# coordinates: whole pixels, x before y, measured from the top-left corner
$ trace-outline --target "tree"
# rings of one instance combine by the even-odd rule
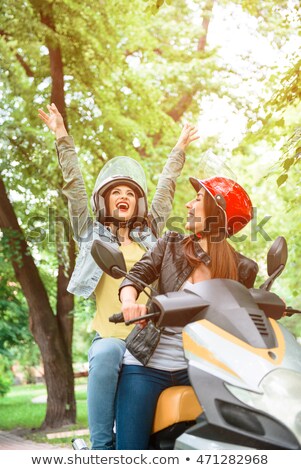
[[[300,268],[301,247],[299,238],[300,224],[299,219],[300,195],[297,189],[300,180],[298,167],[300,160],[301,135],[299,118],[300,110],[300,55],[297,51],[300,44],[297,38],[300,15],[299,2],[283,3],[271,6],[278,15],[273,33],[275,46],[281,48],[285,43],[284,34],[289,28],[291,32],[290,42],[294,45],[293,52],[282,59],[286,66],[281,68],[277,67],[269,75],[262,98],[253,109],[248,125],[248,132],[236,150],[236,154],[243,158],[248,157],[248,166],[247,171],[253,184],[256,188],[257,207],[264,207],[265,214],[269,214],[270,220],[266,226],[271,238],[281,235],[285,236],[288,242],[289,254],[287,266],[280,279],[276,282],[274,287],[286,301],[288,305],[299,308],[301,299],[297,273]],[[296,336],[300,336],[301,321],[300,316],[281,320]],[[261,155],[266,162],[260,164]],[[263,244],[257,246],[263,251]],[[269,14],[266,9],[265,15]]]
[[[10,201],[7,196],[3,182],[0,179],[0,196],[2,202],[0,212],[0,225],[5,236],[10,231],[9,240],[11,251],[11,260],[16,277],[21,286],[27,301],[29,309],[31,330],[42,354],[48,395],[47,402],[47,411],[44,426],[59,425],[75,421],[75,409],[74,382],[72,364],[66,341],[50,305],[48,295],[32,256],[29,252],[27,243],[19,224]]]
[[[3,132],[0,144],[1,193],[4,203],[0,209],[0,226],[11,249],[11,261],[28,303],[31,328],[43,356],[48,394],[48,405],[44,426],[57,426],[75,420],[75,412],[71,355],[73,298],[65,291],[74,263],[74,247],[68,223],[67,212],[60,193],[61,177],[53,150],[53,137],[43,132],[36,115],[36,109],[54,100],[64,116],[70,131],[80,149],[80,159],[88,190],[92,188],[95,178],[104,161],[114,156],[129,154],[141,162],[150,178],[150,199],[154,191],[158,175],[183,118],[193,119],[198,116],[203,96],[227,97],[233,105],[250,113],[251,105],[247,98],[234,95],[238,84],[243,78],[208,45],[208,33],[216,5],[233,4],[237,2],[187,2],[183,0],[156,3],[157,16],[149,16],[145,10],[145,4],[137,0],[101,2],[95,0],[79,3],[75,0],[24,0],[22,10],[17,0],[3,0],[0,9],[1,15],[0,44],[2,81],[0,91],[3,105],[0,114]],[[243,7],[256,16],[263,29],[274,18],[270,15],[272,2],[243,2]],[[186,189],[182,189],[175,204],[175,214],[186,196]],[[198,160],[190,158],[184,174],[192,173]],[[42,265],[53,280],[46,284],[42,276]],[[202,142],[201,151],[209,144],[216,145],[216,140],[212,141]]]
[[[0,225],[5,237],[9,238],[12,266],[29,305],[30,326],[43,358],[48,396],[47,411],[43,427],[55,427],[75,420],[74,386],[71,357],[72,321],[68,315],[73,307],[73,300],[66,291],[68,279],[74,263],[74,248],[71,238],[67,237],[69,245],[67,258],[62,253],[66,248],[56,236],[58,267],[56,303],[56,313],[53,308],[30,249],[42,249],[34,245],[35,239],[28,242],[16,215],[15,209],[8,196],[5,184],[10,191],[18,180],[19,188],[31,203],[33,199],[45,200],[45,194],[41,195],[41,185],[36,178],[47,180],[50,190],[56,191],[61,184],[59,173],[49,164],[43,168],[39,167],[40,159],[34,160],[41,148],[37,140],[37,133],[31,124],[34,120],[30,104],[39,101],[39,86],[51,76],[51,86],[46,88],[45,99],[50,92],[50,100],[56,103],[67,121],[65,101],[79,92],[84,106],[78,107],[73,122],[77,121],[78,130],[89,113],[88,109],[91,101],[93,112],[108,107],[104,120],[107,127],[113,123],[114,140],[109,131],[101,155],[96,147],[99,143],[98,138],[92,147],[102,161],[108,147],[124,147],[124,141],[131,142],[127,134],[133,139],[139,126],[138,121],[134,121],[131,115],[144,114],[139,102],[131,108],[131,113],[122,111],[131,99],[121,90],[131,84],[130,90],[148,89],[143,83],[144,77],[136,77],[125,61],[127,52],[117,50],[112,54],[113,64],[106,58],[107,37],[115,48],[125,32],[115,37],[105,34],[104,44],[92,37],[99,27],[110,33],[116,20],[122,22],[128,36],[132,36],[131,28],[121,16],[116,15],[117,7],[99,10],[94,8],[83,18],[74,15],[78,10],[77,2],[42,2],[33,0],[26,4],[28,38],[24,30],[24,17],[16,2],[2,6],[4,20],[1,45],[6,59],[9,63],[9,72],[4,83],[7,101],[3,114],[5,122],[5,135],[2,147],[2,166],[5,172],[0,187],[1,197],[4,202],[0,211]],[[150,97],[145,99],[156,112],[150,114],[148,132],[144,138],[146,146],[137,151],[142,155],[146,154],[147,148],[161,126],[160,117],[165,115],[153,104],[157,101]],[[97,83],[99,75],[107,70],[111,75],[111,82],[104,93],[91,94],[90,87]],[[9,158],[14,166],[21,165],[23,173],[14,174],[12,183],[4,148],[9,149]],[[70,94],[64,92],[64,75],[73,77],[75,83]],[[95,120],[82,138],[90,140],[95,137],[98,124]],[[54,196],[50,199],[56,209],[62,210],[60,202]],[[26,204],[14,204],[19,214],[26,210]],[[25,228],[32,220],[23,213],[22,221]],[[113,102],[105,96],[109,91],[118,94]],[[69,275],[65,272],[63,262],[68,259]],[[85,37],[87,20],[92,32]],[[123,88],[118,83],[125,72]],[[99,46],[106,52],[99,58]],[[11,17],[16,21],[13,28],[10,21]],[[66,16],[70,22],[66,32]],[[31,181],[30,190],[25,184]],[[127,144],[132,151],[134,146]],[[99,67],[95,65],[100,58]],[[83,68],[77,66],[81,61]],[[13,104],[18,104],[17,111]],[[45,45],[48,51],[45,55]],[[91,70],[91,57],[93,65]],[[17,253],[18,263],[15,258]]]

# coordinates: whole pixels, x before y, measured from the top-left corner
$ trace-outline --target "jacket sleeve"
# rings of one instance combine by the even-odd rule
[[[259,268],[257,263],[251,259],[246,257],[240,253],[237,253],[238,257],[238,274],[239,278],[238,280],[248,288],[252,288],[254,285]]]
[[[152,231],[157,237],[161,236],[169,216],[172,210],[172,206],[176,187],[176,181],[179,176],[180,175],[185,162],[185,153],[179,148],[175,147],[171,152],[164,167],[159,179],[155,194],[152,201],[149,216]]]
[[[149,285],[159,278],[162,264],[167,243],[168,237],[168,233],[162,238],[158,239],[156,243],[150,250],[146,252],[140,260],[133,266],[129,272],[129,274],[134,276],[137,278],[137,282],[132,281],[126,278],[121,284],[119,290],[119,299],[120,297],[120,292],[122,288],[130,285],[134,287],[137,291],[139,295],[144,288],[142,284],[140,284],[139,280]]]
[[[60,167],[62,171],[64,182],[62,190],[63,194],[68,198],[68,204],[69,216],[74,235],[75,240],[79,242],[88,234],[93,224],[92,218],[89,216],[88,199],[75,148],[72,136],[66,136],[56,140],[56,148]]]

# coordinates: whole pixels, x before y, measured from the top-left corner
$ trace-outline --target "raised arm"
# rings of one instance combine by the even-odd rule
[[[82,175],[80,169],[77,155],[72,137],[68,135],[62,116],[55,105],[53,104],[47,106],[49,114],[45,113],[42,109],[37,110],[40,118],[56,136],[56,147],[60,166],[62,171],[64,182],[62,190],[63,194],[67,197],[68,201],[69,216],[75,239],[79,242],[83,240],[90,232],[92,224],[92,220],[89,216],[88,199]]]
[[[176,145],[171,152],[160,176],[154,197],[152,202],[149,216],[151,224],[152,230],[158,237],[161,235],[170,214],[172,210],[172,206],[176,187],[176,181],[179,176],[180,175],[185,162],[185,151],[188,145],[193,141],[198,139],[199,137],[197,128],[187,123],[183,127],[179,138]]]

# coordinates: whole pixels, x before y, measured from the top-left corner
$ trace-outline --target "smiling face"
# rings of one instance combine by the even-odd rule
[[[202,232],[205,226],[205,210],[204,203],[205,193],[205,189],[201,188],[196,195],[194,199],[185,204],[188,210],[187,221],[184,228],[196,234]]]
[[[137,201],[137,197],[135,191],[127,185],[118,185],[113,188],[109,191],[108,200],[108,209],[109,215],[115,218],[123,221],[127,221],[131,219],[135,215],[136,211]]]
[[[223,210],[218,205],[213,197],[202,187],[197,193],[195,198],[187,203],[186,206],[188,210],[187,222],[185,228],[195,234],[201,234],[212,242],[219,242],[224,239],[226,235],[225,220],[225,216]]]

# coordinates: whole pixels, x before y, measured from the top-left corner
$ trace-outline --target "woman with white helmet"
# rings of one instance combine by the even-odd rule
[[[88,200],[72,137],[68,135],[61,115],[55,105],[47,105],[49,114],[39,108],[39,116],[49,129],[55,133],[57,153],[64,180],[63,192],[68,199],[69,214],[75,238],[80,248],[75,268],[68,286],[68,292],[87,298],[94,295],[96,299],[96,313],[92,324],[96,334],[89,351],[88,406],[88,416],[92,449],[100,449],[107,450],[114,449],[114,436],[113,431],[115,394],[125,348],[124,340],[132,329],[121,324],[115,325],[107,321],[110,315],[120,310],[118,295],[119,281],[104,274],[95,262],[91,254],[93,239],[104,239],[116,245],[123,252],[129,270],[156,241],[157,237],[161,234],[172,208],[176,179],[180,174],[185,161],[185,149],[190,143],[198,138],[197,129],[193,126],[186,124],[183,128],[177,144],[168,158],[159,180],[149,214],[147,203],[147,189],[144,171],[137,161],[128,157],[115,157],[103,167],[96,181],[91,200],[95,219],[89,218]],[[141,302],[146,302],[147,298],[143,297]]]
[[[196,196],[186,204],[188,210],[186,228],[193,235],[185,235],[174,232],[168,232],[134,265],[129,274],[140,280],[141,285],[128,279],[124,280],[120,288],[123,316],[126,321],[146,314],[146,306],[135,302],[142,290],[144,283],[151,284],[158,279],[158,294],[164,294],[189,288],[205,280],[216,278],[232,279],[240,282],[249,288],[253,287],[258,270],[257,264],[234,250],[226,238],[232,236],[241,230],[253,217],[252,203],[246,191],[234,180],[220,176],[204,179],[190,178],[190,182],[196,192]],[[116,423],[117,427],[116,446],[117,450],[136,449],[147,449],[158,397],[163,390],[174,385],[190,385],[182,341],[182,328],[174,327],[164,327],[156,348],[145,367],[127,350],[125,355],[117,393],[116,408]]]

